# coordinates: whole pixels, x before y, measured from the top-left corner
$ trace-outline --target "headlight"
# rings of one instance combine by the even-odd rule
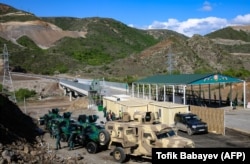
[[[196,125],[192,125],[192,128],[196,128],[197,126]]]

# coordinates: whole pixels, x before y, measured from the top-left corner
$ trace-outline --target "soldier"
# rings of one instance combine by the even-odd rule
[[[79,128],[81,127],[73,127],[72,125],[71,129],[71,133],[68,141],[69,150],[73,150],[74,149],[76,136],[80,133],[80,129]]]
[[[116,116],[114,112],[112,112],[111,115],[111,120],[114,120],[112,121],[116,120]]]
[[[107,115],[107,108],[105,106],[103,109],[104,116],[106,119]]]
[[[123,111],[119,110],[119,119],[122,119],[122,112]]]
[[[56,150],[61,149],[61,145],[60,140],[61,142],[61,136],[63,132],[62,131],[62,126],[65,125],[65,121],[61,121],[63,122],[59,122],[57,125],[56,136]]]
[[[112,115],[111,110],[107,113],[106,118],[106,120],[109,121],[113,120],[112,119]]]

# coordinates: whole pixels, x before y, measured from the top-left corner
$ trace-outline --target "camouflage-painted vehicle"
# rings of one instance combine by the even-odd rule
[[[112,153],[114,160],[121,163],[127,160],[128,156],[139,156],[145,158],[152,159],[152,148],[192,148],[195,146],[193,141],[191,140],[177,135],[177,131],[171,127],[165,124],[161,124],[160,122],[156,123],[152,118],[145,118],[143,114],[139,117],[140,114],[137,113],[138,120],[134,121],[131,121],[125,117],[119,121],[108,121],[105,125],[106,130],[110,133],[110,141],[108,146],[108,150],[109,149],[113,150]]]
[[[69,112],[65,112],[64,114],[63,112],[63,117],[51,120],[53,121],[51,122],[53,122],[51,126],[53,127],[51,129],[54,136],[57,132],[57,125],[60,124],[61,124],[62,133],[61,136],[61,141],[63,142],[67,142],[70,136],[71,132],[71,128],[70,128],[76,121],[73,119],[71,119],[71,114],[73,113]]]
[[[57,108],[53,108],[53,109],[48,111],[48,113],[38,119],[39,125],[45,125],[45,129],[48,130],[49,124],[50,122],[49,121],[55,118],[59,118],[63,117],[59,114],[59,109]]]
[[[48,113],[43,116],[39,118],[38,123],[39,121],[39,125],[43,125],[44,126],[44,130],[48,131],[50,134],[52,138],[53,136],[52,131],[55,123],[54,123],[55,121],[53,120],[61,119],[62,117],[59,113],[59,109],[57,108],[53,108],[53,109],[48,111]]]
[[[87,149],[88,153],[94,154],[95,153],[102,149],[107,149],[107,146],[110,140],[110,138],[109,134],[107,130],[105,130],[105,126],[101,124],[96,123],[98,116],[94,115],[79,115],[78,118],[77,122],[70,126],[76,129],[79,129],[79,132],[76,137],[75,142],[77,144],[83,146]]]

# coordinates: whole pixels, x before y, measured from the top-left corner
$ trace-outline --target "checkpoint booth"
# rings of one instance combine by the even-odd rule
[[[188,113],[189,111],[189,105],[177,104],[178,103],[164,102],[159,102],[155,101],[148,104],[148,111],[155,112],[153,113],[158,113],[158,118],[161,123],[166,124],[170,126],[173,126],[174,124],[174,118],[175,114],[180,112],[181,113]]]
[[[149,102],[152,102],[152,100],[149,101],[141,99],[129,97],[130,96],[114,95],[113,96],[103,97],[103,107],[106,108],[107,112],[111,111],[112,112],[114,113],[117,118],[121,112],[122,113],[125,112],[130,114],[132,121],[133,119],[134,112],[139,111],[148,111],[148,106]]]
[[[145,112],[150,112],[154,113],[155,117],[158,118],[161,123],[167,124],[170,126],[174,124],[174,119],[175,113],[182,112],[180,113],[185,113],[189,112],[189,105],[178,104],[169,102],[162,102],[151,100],[149,100],[138,98],[127,96],[113,95],[115,96],[103,97],[103,107],[107,108],[108,113],[110,111],[114,113],[116,117],[119,117],[119,112],[124,112],[129,113],[131,120],[133,120],[133,116],[135,112],[140,112],[138,111]]]

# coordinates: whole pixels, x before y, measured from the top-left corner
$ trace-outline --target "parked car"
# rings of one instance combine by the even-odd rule
[[[208,128],[207,123],[202,121],[198,116],[198,115],[191,113],[176,113],[174,120],[175,124],[175,126],[178,130],[187,132],[189,134],[187,135],[192,135],[196,133],[208,133]]]

